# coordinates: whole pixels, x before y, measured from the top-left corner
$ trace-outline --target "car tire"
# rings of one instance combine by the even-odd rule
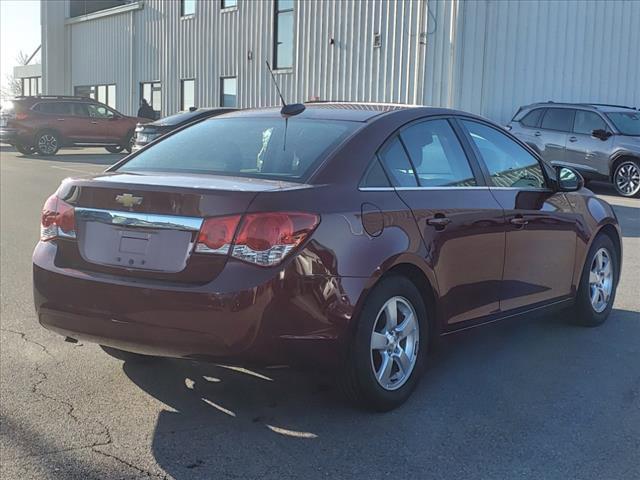
[[[121,145],[113,145],[111,146],[106,146],[105,148],[108,152],[113,153],[115,154],[120,153],[126,148]]]
[[[613,185],[619,195],[626,197],[640,197],[640,161],[636,160],[622,160],[616,167],[613,176]]]
[[[413,391],[423,370],[428,348],[429,326],[426,307],[420,293],[414,284],[405,277],[395,275],[384,279],[376,285],[368,296],[358,317],[355,331],[345,364],[340,373],[340,384],[346,397],[360,407],[375,411],[388,411],[397,407],[406,401]],[[393,310],[397,316],[397,327],[391,330],[394,322],[387,323]],[[413,324],[409,323],[409,316],[413,316]],[[401,332],[403,324],[405,331]]]
[[[619,274],[620,265],[617,252],[613,242],[609,236],[601,233],[594,240],[586,258],[573,310],[573,322],[583,326],[594,327],[600,325],[606,320],[611,311],[615,298]]]
[[[35,138],[35,151],[39,154],[43,156],[48,156],[55,155],[58,151],[60,147],[60,139],[59,135],[54,132],[50,131],[42,131],[37,134]]]
[[[116,348],[103,345],[100,345],[101,349],[110,356],[119,360],[125,361],[142,362],[149,361],[158,357],[156,357],[118,349]]]
[[[14,146],[18,152],[24,155],[28,155],[33,154],[36,150],[37,149],[33,146],[26,146],[19,144],[15,144]]]
[[[124,144],[124,148],[128,153],[132,153],[134,142],[135,144],[135,137],[133,133],[134,132],[129,132],[126,139]]]

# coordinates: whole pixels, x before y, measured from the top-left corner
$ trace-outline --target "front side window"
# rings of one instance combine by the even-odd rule
[[[574,133],[580,134],[591,135],[594,130],[607,130],[607,126],[604,120],[596,113],[582,110],[577,110],[575,114],[574,129],[573,128]]]
[[[640,136],[640,113],[636,112],[613,112],[607,113],[607,117],[611,120],[622,135]]]
[[[191,79],[181,80],[181,110],[187,110],[192,107],[195,107],[195,80]]]
[[[477,184],[466,156],[453,130],[447,120],[440,119],[427,121],[412,125],[401,132],[400,136],[405,145],[417,175],[420,186],[432,187],[447,186],[473,186]]]
[[[417,182],[413,167],[398,137],[395,137],[382,148],[378,154],[380,160],[384,166],[388,176],[394,186],[401,187],[417,187]]]
[[[103,85],[77,86],[74,87],[74,94],[77,96],[85,97],[93,99],[105,104],[112,108],[116,108],[116,84],[101,84]]]
[[[286,123],[282,117],[228,117],[224,116],[205,120],[165,138],[149,148],[141,151],[118,169],[118,171],[158,171],[226,175],[304,181],[327,155],[349,135],[363,125],[358,122],[320,120],[291,117]]]
[[[221,98],[220,103],[222,107],[231,107],[233,108],[237,106],[237,77],[222,77],[221,80]]]
[[[536,188],[545,188],[546,184],[542,169],[537,159],[523,147],[503,133],[487,125],[472,121],[464,120],[462,122],[469,134],[490,174],[492,184],[497,187]]]
[[[540,123],[540,119],[545,109],[535,109],[530,112],[523,117],[519,122],[524,126],[533,128],[538,127],[539,123]]]
[[[101,119],[107,119],[113,117],[114,113],[110,110],[102,105],[88,104],[87,108],[88,110],[89,117]]]
[[[275,42],[274,49],[274,67],[277,69],[291,68],[293,65],[293,22],[294,18],[293,5],[293,0],[276,0],[275,5],[275,33],[274,38]]]
[[[557,108],[548,108],[542,120],[541,128],[543,129],[560,131],[565,132],[571,132],[572,130],[575,110],[571,109]]]
[[[195,15],[196,4],[196,0],[181,0],[181,16]]]

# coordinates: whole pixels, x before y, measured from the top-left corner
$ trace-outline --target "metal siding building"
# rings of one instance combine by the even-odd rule
[[[580,101],[640,105],[640,2],[631,0],[521,1],[475,0],[387,0],[375,1],[294,1],[293,67],[275,72],[287,101],[305,101],[311,99],[410,103],[459,108],[481,114],[503,123],[509,120],[518,106],[536,101]],[[278,104],[277,94],[264,64],[274,56],[275,1],[239,0],[237,7],[223,8],[220,0],[196,0],[195,15],[181,16],[181,6],[178,0],[142,0],[77,17],[69,18],[69,0],[42,3],[43,76],[45,94],[72,94],[75,86],[116,84],[116,108],[128,114],[137,110],[141,82],[161,82],[162,114],[170,114],[180,109],[180,79],[195,79],[195,103],[199,106],[220,106],[222,77],[237,77],[237,104],[240,108]]]

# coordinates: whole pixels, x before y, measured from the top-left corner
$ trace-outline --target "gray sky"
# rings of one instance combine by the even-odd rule
[[[13,68],[16,64],[16,57],[21,50],[30,55],[40,44],[40,0],[0,0],[0,81],[4,87],[6,83],[6,76],[13,73]],[[39,53],[34,60],[39,60]]]

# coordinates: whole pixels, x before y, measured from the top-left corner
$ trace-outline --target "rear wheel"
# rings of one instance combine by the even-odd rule
[[[619,163],[616,167],[613,178],[614,187],[619,194],[626,197],[636,197],[640,196],[640,162],[632,160],[626,160]]]
[[[36,150],[37,149],[33,146],[25,146],[20,144],[16,144],[15,147],[18,152],[24,155],[26,155],[33,154]]]
[[[58,136],[56,133],[49,131],[45,131],[40,133],[36,137],[35,148],[37,152],[41,155],[46,156],[55,155],[59,149],[60,145],[60,141]]]
[[[428,325],[426,308],[419,292],[412,282],[405,277],[393,276],[382,280],[369,295],[360,314],[348,360],[341,373],[341,383],[346,396],[361,407],[378,411],[388,411],[402,404],[410,396],[416,385],[422,370],[427,351]]]
[[[612,308],[614,302],[619,272],[619,261],[615,247],[610,237],[605,234],[599,234],[594,240],[586,259],[574,307],[575,323],[586,326],[598,326],[606,320]]]
[[[105,147],[108,152],[116,154],[121,152],[126,148],[120,145],[113,145],[111,146],[107,146]]]

